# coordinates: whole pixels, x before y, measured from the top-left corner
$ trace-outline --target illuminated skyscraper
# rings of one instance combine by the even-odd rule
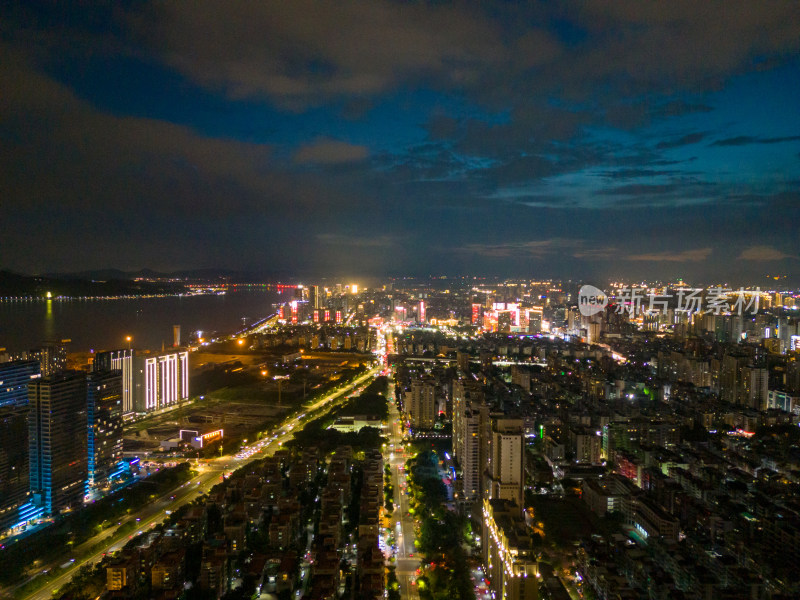
[[[96,371],[89,374],[87,378],[88,455],[88,487],[101,487],[120,472],[119,467],[122,457],[123,428],[122,397],[122,371]]]
[[[488,415],[488,409],[484,404],[467,407],[460,419],[460,437],[461,444],[458,454],[462,475],[459,486],[460,492],[459,501],[470,503],[480,500],[481,494],[481,475],[484,467],[481,450],[483,446],[484,431],[485,421]]]
[[[63,371],[66,367],[66,361],[67,357],[66,346],[71,340],[65,339],[63,340],[46,341],[43,345],[39,353],[41,372],[43,376],[48,376]]]
[[[456,380],[453,385],[453,451],[462,475],[457,481],[459,501],[470,504],[480,500],[482,492],[482,478],[489,459],[490,439],[487,432],[489,421],[489,409],[484,400],[484,395],[480,385],[476,380],[468,377]]]
[[[312,285],[310,289],[311,294],[310,302],[314,309],[318,309],[322,308],[323,304],[323,299],[321,296],[320,286],[316,285]]]
[[[13,405],[19,406],[28,404],[28,385],[32,380],[40,377],[41,370],[39,360],[20,360],[0,363],[0,407]]]
[[[491,436],[491,455],[485,493],[489,498],[511,500],[521,507],[523,503],[524,475],[524,454],[523,423],[521,419],[507,418],[501,416],[497,418],[492,417]]]
[[[742,404],[752,409],[761,411],[767,409],[768,393],[768,383],[769,377],[767,368],[759,368],[751,366],[742,369]]]
[[[482,305],[478,303],[473,303],[472,305],[471,324],[474,326],[478,326],[481,324],[481,320],[483,312],[482,309]]]
[[[27,384],[26,385],[26,398],[23,404],[9,404],[0,407],[0,532],[15,524],[18,520],[19,508],[29,499],[28,423]]]
[[[541,333],[542,329],[543,313],[543,307],[534,307],[526,310],[527,316],[527,329],[528,333]]]
[[[95,371],[104,371],[117,370],[121,371],[122,383],[122,411],[123,415],[132,413],[134,409],[133,395],[134,391],[134,371],[133,358],[136,350],[128,349],[122,349],[113,351],[101,352],[96,355],[93,367]]]
[[[146,413],[176,404],[189,399],[189,365],[188,352],[184,351],[162,353],[149,356],[135,356],[133,363],[134,372],[133,377],[134,388],[133,399],[133,411],[139,413]]]
[[[413,381],[411,388],[411,397],[408,407],[409,418],[412,428],[417,429],[433,429],[436,418],[436,393],[435,384],[431,381]]]
[[[536,600],[539,596],[538,560],[531,542],[530,531],[523,518],[520,506],[512,502],[493,499],[484,499],[481,542],[487,581],[492,591],[492,597],[501,598],[505,600]]]
[[[45,514],[56,514],[68,507],[80,505],[84,495],[87,472],[87,429],[86,374],[75,371],[65,372],[32,381],[29,386],[29,399],[30,409],[28,418],[30,474],[30,489],[36,503],[43,507]]]
[[[0,532],[26,519],[20,514],[29,498],[28,419],[29,406],[28,399],[28,387],[30,382],[40,378],[40,363],[36,360],[19,360],[0,363]]]

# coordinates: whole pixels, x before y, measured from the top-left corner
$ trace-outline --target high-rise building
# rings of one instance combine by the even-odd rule
[[[69,507],[79,505],[83,499],[87,474],[87,425],[86,374],[75,371],[65,371],[60,373],[32,381],[29,386],[29,401],[30,407],[28,419],[30,475],[30,487],[35,503],[43,507],[45,514],[55,514]]]
[[[542,329],[543,315],[543,307],[538,306],[527,309],[527,329],[528,333],[541,333]]]
[[[485,492],[489,498],[510,500],[523,507],[524,473],[524,448],[523,419],[507,418],[501,415],[492,417],[491,430],[491,456],[488,466],[487,479],[485,487]]]
[[[734,404],[742,404],[742,371],[749,360],[749,357],[745,355],[734,355],[726,354],[723,358],[721,366],[721,370],[719,379],[720,395],[720,400]]]
[[[483,399],[483,394],[477,381],[471,378],[459,378],[453,382],[453,390],[452,394],[453,400],[453,451],[456,458],[460,465],[461,460],[459,453],[463,445],[464,428],[463,421],[466,409],[470,406],[470,402],[482,403]]]
[[[589,428],[581,427],[576,427],[570,430],[570,440],[575,461],[579,463],[600,464],[601,460],[602,442],[602,438],[597,431]]]
[[[408,406],[408,416],[412,428],[417,429],[433,429],[436,419],[436,391],[435,384],[431,381],[413,381],[411,388],[411,397]]]
[[[27,395],[25,402],[17,404],[8,404],[0,407],[0,533],[15,524],[19,521],[19,509],[27,502],[29,495],[28,427],[27,423],[28,411]]]
[[[769,375],[767,369],[750,366],[742,369],[742,384],[743,388],[742,393],[743,404],[750,408],[757,410],[766,410],[768,402],[768,385]]]
[[[312,285],[310,289],[311,294],[310,302],[314,309],[319,309],[323,307],[323,299],[321,295],[320,286],[316,285]]]
[[[481,320],[483,312],[482,309],[482,305],[478,303],[472,303],[471,308],[471,325],[475,326],[479,326],[481,324]]]
[[[40,362],[36,360],[20,360],[0,363],[0,406],[28,406],[28,384],[41,376]]]
[[[536,600],[539,596],[538,560],[532,544],[529,529],[525,524],[520,506],[512,502],[485,498],[483,502],[483,516],[481,540],[484,566],[486,570],[486,577],[493,592],[492,596],[506,600]]]
[[[133,399],[134,389],[134,368],[133,361],[136,350],[130,349],[112,350],[111,351],[101,352],[96,355],[93,365],[94,370],[99,371],[104,371],[117,370],[121,371],[122,383],[122,409],[123,415],[134,412],[134,403]]]
[[[462,373],[469,373],[469,369],[470,355],[467,351],[457,351],[456,356],[456,360],[458,367],[458,369],[462,371]]]
[[[787,369],[785,379],[786,386],[789,391],[800,392],[800,360],[793,359],[787,362]]]
[[[71,340],[67,339],[59,340],[46,341],[41,348],[39,352],[39,358],[42,376],[49,376],[60,372],[66,369],[67,357],[66,346]]]
[[[134,386],[133,401],[133,412],[144,413],[161,409],[189,399],[189,362],[187,350],[177,352],[167,352],[151,355],[135,356],[133,362],[133,382]]]
[[[484,470],[490,458],[490,440],[488,433],[490,420],[488,407],[484,401],[484,395],[479,383],[471,378],[460,378],[453,383],[453,452],[462,474],[457,480],[459,501],[467,504],[479,501],[482,495]]]
[[[120,474],[120,463],[122,459],[123,426],[122,399],[122,371],[94,371],[87,376],[88,466],[88,478],[87,483],[90,488],[99,488],[107,484],[109,480]]]
[[[426,304],[424,300],[420,300],[418,306],[418,322],[421,324],[427,323]]]
[[[37,515],[32,513],[29,501],[28,416],[29,409],[28,396],[29,383],[41,377],[39,361],[26,359],[0,363],[0,532],[25,521]]]
[[[480,500],[482,488],[481,476],[483,469],[483,464],[481,451],[483,438],[483,427],[488,411],[482,411],[483,406],[479,407],[470,406],[464,409],[460,421],[461,432],[459,437],[461,444],[458,453],[458,459],[462,474],[459,485],[459,500],[468,504]]]

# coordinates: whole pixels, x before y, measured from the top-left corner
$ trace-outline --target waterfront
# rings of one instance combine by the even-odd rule
[[[135,348],[158,349],[162,344],[171,345],[173,338],[173,325],[181,325],[181,341],[186,344],[192,332],[230,332],[241,328],[244,319],[249,324],[274,312],[273,304],[286,297],[277,292],[241,291],[218,295],[176,296],[112,299],[74,299],[26,300],[0,303],[0,346],[12,351],[31,349],[50,339],[70,339],[69,352],[85,352],[124,347],[126,336],[132,336]]]

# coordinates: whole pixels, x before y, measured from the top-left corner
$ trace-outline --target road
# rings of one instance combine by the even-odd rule
[[[334,406],[336,400],[344,400],[346,396],[355,390],[361,389],[381,371],[377,366],[310,406],[300,415],[292,416],[276,427],[277,433],[244,447],[235,455],[225,455],[198,465],[200,473],[184,485],[167,493],[128,517],[128,521],[132,519],[138,520],[139,528],[132,534],[116,534],[117,526],[114,533],[103,532],[76,548],[75,554],[80,555],[81,549],[85,551],[105,538],[106,544],[91,555],[77,560],[61,574],[36,591],[25,596],[23,600],[49,600],[56,591],[69,582],[82,566],[99,562],[107,554],[120,549],[134,536],[158,524],[167,517],[167,511],[171,512],[192,501],[199,496],[206,493],[221,480],[223,474],[237,469],[253,461],[269,456],[293,437],[293,432],[296,427],[317,416],[310,413]],[[55,564],[49,568],[58,568]]]
[[[415,520],[408,515],[409,505],[407,493],[406,473],[404,467],[407,456],[401,451],[403,435],[400,415],[393,400],[394,396],[394,384],[391,384],[389,394],[389,420],[390,426],[389,437],[390,449],[395,451],[390,454],[389,462],[394,490],[395,508],[391,522],[394,530],[397,549],[396,554],[396,573],[401,590],[401,597],[418,600],[419,595],[415,582],[417,570],[420,566],[420,561],[414,546],[415,538]]]

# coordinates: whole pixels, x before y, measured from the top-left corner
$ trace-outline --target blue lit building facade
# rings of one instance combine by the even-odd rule
[[[56,514],[68,508],[80,506],[84,498],[88,467],[87,398],[87,380],[85,372],[66,371],[59,374],[33,380],[29,386],[29,404],[28,429],[29,435],[30,487],[34,502],[48,515]]]
[[[39,360],[19,360],[0,363],[0,407],[12,405],[19,406],[28,404],[28,385],[32,379],[37,379],[42,375]]]
[[[110,481],[122,474],[123,410],[123,375],[121,370],[109,370],[107,371],[94,371],[87,376],[87,413],[88,427],[87,448],[88,470],[87,489],[95,489],[105,487]]]
[[[0,363],[0,532],[37,517],[40,511],[31,506],[29,490],[28,429],[28,387],[30,382],[40,377],[39,361],[33,360],[19,360]]]

